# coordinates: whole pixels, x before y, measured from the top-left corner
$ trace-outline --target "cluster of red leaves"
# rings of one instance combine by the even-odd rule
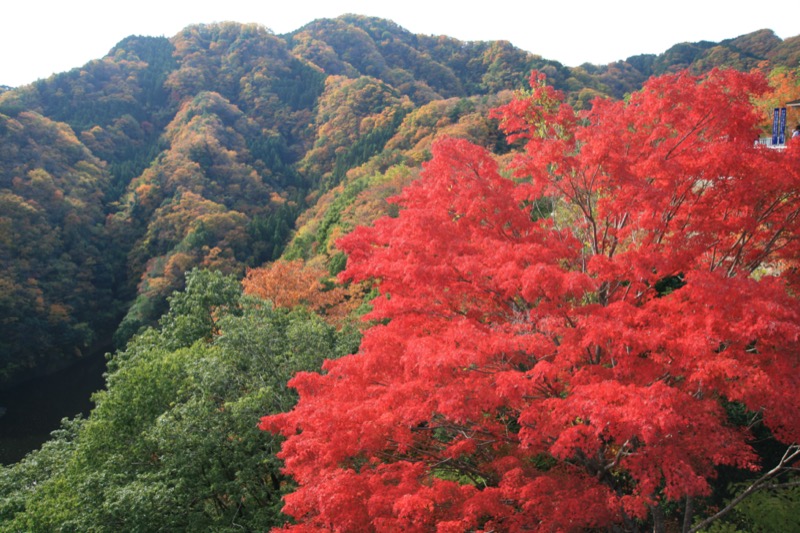
[[[602,527],[647,515],[650,508],[688,496],[706,495],[717,466],[756,467],[747,429],[729,424],[722,402],[740,401],[785,442],[800,441],[799,400],[800,309],[788,267],[797,256],[800,225],[800,148],[778,152],[754,147],[757,121],[749,97],[764,90],[763,78],[719,70],[701,80],[684,74],[655,79],[626,102],[596,101],[591,111],[578,114],[534,76],[531,91],[495,112],[512,141],[524,141],[526,150],[514,162],[515,181],[503,176],[489,152],[461,140],[440,141],[422,175],[395,200],[403,207],[398,218],[387,218],[342,238],[337,245],[349,254],[347,280],[378,279],[381,293],[369,318],[385,322],[366,331],[359,354],[325,363],[325,374],[303,373],[291,380],[301,399],[293,412],[263,418],[261,427],[287,436],[281,455],[300,488],[286,498],[285,511],[299,522],[289,530],[394,531],[549,531]],[[545,198],[556,210],[548,216],[534,216]]]

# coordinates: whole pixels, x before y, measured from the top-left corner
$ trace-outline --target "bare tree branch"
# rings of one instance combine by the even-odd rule
[[[800,445],[796,444],[792,444],[787,449],[783,456],[777,465],[754,482],[744,491],[738,496],[731,501],[728,505],[712,516],[705,519],[689,530],[688,533],[696,533],[710,524],[728,513],[732,510],[745,499],[759,490],[772,487],[766,484],[769,480],[790,469],[786,466],[800,456]]]

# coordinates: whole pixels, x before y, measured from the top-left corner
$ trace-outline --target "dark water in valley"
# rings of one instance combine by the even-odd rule
[[[85,359],[66,369],[51,375],[30,380],[9,389],[0,391],[0,412],[5,411],[0,418],[0,464],[8,464],[17,462],[29,452],[40,447],[49,437],[51,432],[59,428],[61,419],[65,417],[71,418],[80,413],[87,416],[93,405],[90,399],[92,393],[104,387],[103,373],[106,367],[106,360],[104,354],[100,352]]]

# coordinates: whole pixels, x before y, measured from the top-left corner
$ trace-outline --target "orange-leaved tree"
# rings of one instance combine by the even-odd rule
[[[771,133],[774,119],[773,110],[777,108],[786,107],[786,104],[800,100],[800,67],[793,69],[782,67],[774,68],[769,74],[768,79],[771,90],[755,100],[757,104],[762,110],[762,127],[764,132]],[[786,138],[791,138],[794,129],[800,122],[800,108],[793,106],[788,106],[785,127]]]
[[[242,282],[245,294],[253,295],[268,300],[276,307],[290,308],[301,305],[321,314],[330,323],[341,326],[362,302],[365,285],[361,284],[338,285],[326,282],[330,276],[328,271],[324,268],[305,263],[302,259],[290,260],[279,260],[259,268],[250,269]]]
[[[486,150],[456,139],[438,142],[421,178],[397,197],[401,214],[358,229],[337,243],[349,256],[345,279],[378,279],[381,292],[369,317],[383,321],[366,332],[359,353],[325,363],[325,374],[300,373],[290,382],[301,398],[293,412],[262,418],[262,428],[286,435],[281,456],[299,488],[285,497],[285,511],[298,522],[287,530],[394,531],[560,531],[612,527],[633,532],[647,523],[657,532],[684,513],[666,510],[709,494],[719,466],[758,469],[749,428],[729,421],[725,407],[740,406],[784,444],[800,442],[800,372],[800,303],[791,261],[797,257],[800,205],[800,148],[794,144],[782,152],[754,147],[759,117],[750,98],[766,89],[763,76],[716,70],[703,78],[681,74],[653,79],[626,101],[597,100],[590,111],[576,112],[538,76],[532,76],[532,89],[494,113],[512,141],[525,145],[508,178]]]

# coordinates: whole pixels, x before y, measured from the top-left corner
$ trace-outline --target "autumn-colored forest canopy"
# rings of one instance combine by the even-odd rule
[[[113,530],[486,531],[700,531],[790,530],[798,525],[800,495],[790,465],[798,444],[798,249],[800,145],[770,151],[753,143],[770,129],[771,108],[800,97],[800,37],[782,40],[767,29],[719,43],[682,43],[659,55],[636,56],[609,65],[568,68],[500,42],[474,43],[411,34],[388,21],[349,15],[276,36],[261,26],[227,23],[189,27],[171,39],[128,37],[100,61],[0,94],[0,379],[4,384],[54,369],[115,343],[104,390],[90,416],[67,421],[51,440],[19,463],[0,469],[0,531]]]

